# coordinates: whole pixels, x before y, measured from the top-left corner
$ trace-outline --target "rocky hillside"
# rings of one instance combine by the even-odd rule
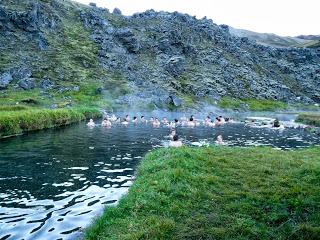
[[[288,102],[298,102],[309,103],[320,102],[320,49],[290,48],[278,49],[261,45],[245,37],[237,37],[230,34],[228,26],[219,26],[207,19],[199,20],[188,15],[178,13],[156,12],[151,10],[128,17],[122,15],[118,8],[111,13],[108,9],[99,8],[93,5],[85,6],[66,0],[43,0],[39,1],[23,0],[2,0],[0,7],[0,103],[13,104],[20,101],[33,102],[53,107],[82,104],[90,104],[147,108],[157,107],[164,108],[184,107],[206,102],[211,103],[225,96],[243,99],[270,99]]]
[[[246,37],[251,40],[253,40],[260,44],[267,46],[278,47],[278,48],[291,47],[299,47],[302,45],[306,44],[311,43],[313,39],[308,38],[308,36],[287,37],[279,36],[275,34],[265,33],[259,33],[247,30],[229,27],[229,33],[237,37]]]

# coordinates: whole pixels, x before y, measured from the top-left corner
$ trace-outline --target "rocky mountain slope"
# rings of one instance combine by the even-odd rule
[[[258,43],[263,45],[282,48],[285,47],[299,47],[302,45],[307,44],[313,42],[310,38],[302,36],[293,37],[289,37],[279,36],[275,34],[265,33],[259,33],[247,30],[229,27],[229,33],[233,35],[239,37],[246,37],[257,42]]]
[[[298,102],[309,103],[320,102],[320,49],[292,48],[278,49],[261,45],[245,37],[237,37],[230,34],[228,26],[219,26],[206,18],[199,20],[186,14],[148,11],[128,17],[121,15],[119,8],[110,13],[108,9],[99,8],[93,5],[85,6],[66,0],[43,0],[39,1],[23,0],[2,0],[0,6],[0,103],[13,104],[18,101],[32,101],[52,107],[82,104],[91,104],[147,108],[159,107],[164,108],[184,107],[206,102],[211,103],[225,96],[244,99],[269,99],[290,102]]]

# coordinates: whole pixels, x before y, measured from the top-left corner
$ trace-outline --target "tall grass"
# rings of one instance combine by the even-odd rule
[[[94,221],[93,225],[86,231],[86,239],[209,239],[279,239],[320,239],[320,148],[313,148],[305,150],[287,151],[280,151],[267,148],[218,148],[196,148],[162,149],[154,151],[146,156],[139,167],[137,178],[126,197],[122,199],[116,207],[108,207],[100,218]]]
[[[320,127],[320,114],[318,113],[302,113],[304,114],[299,114],[297,119],[296,121],[304,123],[310,125]]]
[[[66,125],[84,120],[90,118],[100,117],[101,113],[96,109],[83,107],[84,108],[62,109],[57,109],[53,110],[47,109],[34,109],[15,111],[0,111],[0,136],[1,137],[19,134],[25,132],[56,127]]]

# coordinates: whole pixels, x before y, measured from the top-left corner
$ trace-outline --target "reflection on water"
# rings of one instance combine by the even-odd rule
[[[166,137],[171,131],[165,127],[155,128],[145,125],[114,126],[110,129],[98,127],[89,130],[84,123],[57,130],[50,130],[0,141],[0,239],[72,239],[79,236],[79,229],[87,226],[92,218],[100,213],[105,205],[115,204],[120,197],[127,192],[133,180],[136,167],[141,158],[151,149],[165,145]],[[217,136],[221,134],[228,145],[244,146],[253,145],[267,145],[284,149],[303,147],[320,143],[320,139],[301,130],[290,129],[282,131],[247,127],[241,124],[230,124],[214,128],[201,127],[191,128],[179,128],[177,132],[185,144],[206,143],[214,143]]]

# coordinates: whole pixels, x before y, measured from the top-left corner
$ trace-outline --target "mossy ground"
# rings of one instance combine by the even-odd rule
[[[101,117],[101,113],[97,109],[93,108],[84,107],[63,109],[54,109],[54,110],[29,107],[19,105],[21,106],[0,106],[0,138],[20,134],[26,132],[56,127],[67,125],[72,123],[81,121],[86,119],[91,118]]]
[[[108,207],[100,218],[94,221],[92,226],[86,232],[86,239],[226,239],[319,239],[320,233],[320,148],[290,151],[281,151],[268,148],[230,148],[226,147],[192,148],[184,148],[177,149],[163,149],[157,150],[147,155],[138,168],[137,179],[129,191],[128,195],[122,199],[116,207]]]
[[[295,121],[300,122],[301,122],[306,124],[318,127],[320,127],[320,113],[301,113],[303,114],[299,114],[297,120]]]

